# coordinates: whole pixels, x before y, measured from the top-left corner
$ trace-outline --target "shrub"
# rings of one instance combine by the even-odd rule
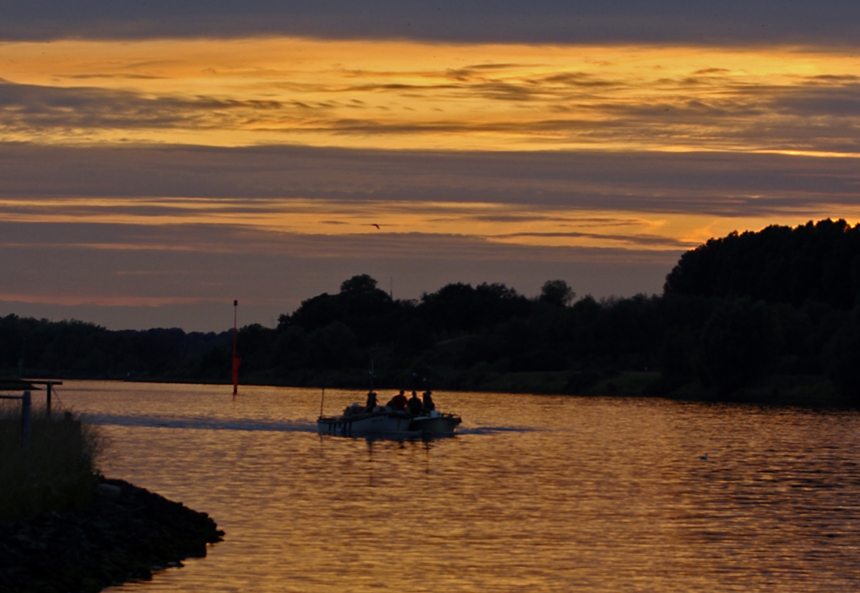
[[[78,509],[87,503],[93,493],[96,473],[95,463],[101,448],[101,441],[93,427],[83,424],[70,413],[50,419],[44,411],[34,411],[31,420],[30,448],[24,449],[22,442],[20,405],[3,404],[0,408],[0,519],[10,519],[33,515],[43,511],[68,510]]]

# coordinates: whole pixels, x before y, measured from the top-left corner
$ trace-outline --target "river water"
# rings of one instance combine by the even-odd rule
[[[317,435],[315,421],[321,406],[321,390],[243,386],[234,401],[230,387],[67,381],[59,390],[60,403],[96,423],[109,446],[100,466],[108,477],[122,478],[211,515],[226,533],[225,540],[209,547],[208,556],[157,573],[151,581],[110,588],[117,592],[504,592],[826,592],[860,590],[860,417],[859,413],[676,402],[653,399],[595,398],[463,393],[435,393],[438,409],[460,413],[464,420],[456,436],[427,442],[376,440]],[[325,391],[326,414],[365,398],[361,392]]]

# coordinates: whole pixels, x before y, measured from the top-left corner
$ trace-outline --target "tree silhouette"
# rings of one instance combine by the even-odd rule
[[[686,252],[665,280],[664,294],[675,294],[726,297],[732,298],[746,296],[771,302],[789,303],[798,307],[808,300],[824,302],[841,309],[849,309],[860,301],[860,225],[851,228],[844,220],[826,219],[794,228],[773,225],[758,232],[732,233],[723,238],[712,239],[696,249]]]
[[[572,302],[575,297],[575,293],[564,280],[549,280],[544,283],[541,289],[541,294],[538,301],[562,307],[568,306]]]

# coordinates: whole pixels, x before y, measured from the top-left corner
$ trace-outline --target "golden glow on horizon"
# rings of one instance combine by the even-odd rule
[[[214,200],[171,198],[77,198],[30,200],[0,199],[0,211],[4,220],[16,223],[64,223],[158,227],[180,231],[183,225],[242,228],[249,239],[243,250],[267,249],[266,237],[272,235],[339,237],[365,237],[382,240],[390,247],[399,243],[408,253],[412,239],[423,236],[460,236],[487,242],[527,246],[616,249],[640,252],[677,252],[696,247],[711,238],[723,236],[733,231],[758,230],[770,224],[795,226],[827,217],[828,206],[822,204],[820,212],[787,210],[779,216],[716,217],[706,213],[655,213],[487,203],[370,201],[354,204],[320,199]],[[138,250],[231,252],[238,246],[225,243],[165,242],[136,242],[131,238],[119,243],[120,232],[113,241],[79,242],[66,247],[120,251]],[[852,224],[860,220],[860,206],[844,217]],[[25,245],[0,240],[1,245],[21,247]]]
[[[50,91],[45,100],[28,99],[35,109],[0,109],[0,134],[7,140],[53,143],[151,142],[233,146],[274,143],[359,148],[466,150],[625,150],[766,152],[855,156],[838,135],[847,125],[858,125],[856,114],[821,112],[821,92],[838,92],[857,83],[860,58],[849,53],[823,52],[787,47],[736,49],[685,47],[464,45],[405,42],[322,41],[288,38],[234,40],[161,40],[114,42],[69,41],[0,44],[0,78],[15,85],[37,85],[26,90],[37,98]]]

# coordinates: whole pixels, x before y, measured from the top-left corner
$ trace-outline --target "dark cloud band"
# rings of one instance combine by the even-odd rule
[[[860,206],[860,171],[855,158],[829,158],[772,154],[692,153],[497,152],[493,153],[362,150],[275,146],[238,148],[175,146],[71,147],[0,143],[0,196],[18,197],[73,196],[205,197],[212,200],[321,199],[356,206],[370,202],[464,202],[524,205],[536,208],[565,207],[600,210],[698,213],[719,216],[764,216],[792,212],[817,212],[826,207]]]
[[[860,35],[860,4],[850,1],[813,2],[808,0],[725,0],[719,3],[672,0],[580,0],[576,2],[495,0],[425,2],[418,0],[373,0],[368,2],[295,0],[288,2],[273,0],[153,0],[146,2],[31,0],[7,0],[0,5],[0,40],[45,40],[63,38],[131,39],[169,37],[230,37],[274,35],[351,39],[415,39],[464,42],[586,43],[619,42],[718,44],[855,44]]]

